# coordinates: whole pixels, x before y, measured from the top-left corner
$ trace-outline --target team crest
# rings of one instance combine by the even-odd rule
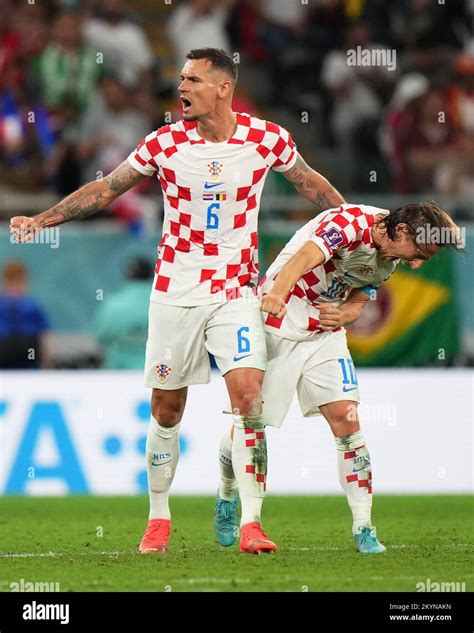
[[[217,180],[219,177],[221,173],[223,168],[223,164],[217,161],[213,161],[207,165],[210,175],[212,180]]]
[[[373,275],[374,273],[374,271],[372,267],[365,265],[364,265],[359,268],[359,273],[363,275]]]
[[[164,364],[160,364],[156,366],[156,368],[157,372],[160,383],[165,383],[167,379],[171,372],[171,368]]]

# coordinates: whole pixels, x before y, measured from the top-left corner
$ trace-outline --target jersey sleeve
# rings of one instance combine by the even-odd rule
[[[158,162],[157,162],[161,149],[158,139],[158,132],[156,131],[151,133],[141,140],[137,147],[129,155],[127,160],[134,169],[147,176],[152,176],[158,169]]]
[[[278,172],[286,172],[294,166],[297,158],[297,148],[290,133],[284,128],[274,123],[266,122],[266,128],[267,132],[264,144],[268,153],[266,158],[270,168]]]
[[[343,248],[362,240],[364,232],[370,231],[365,215],[358,207],[352,208],[342,208],[324,215],[319,225],[317,225],[312,236],[310,238],[321,250],[325,257],[325,261],[329,260],[339,248]]]

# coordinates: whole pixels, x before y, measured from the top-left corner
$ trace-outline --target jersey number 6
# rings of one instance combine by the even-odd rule
[[[207,210],[207,224],[206,229],[218,229],[219,223],[219,217],[217,213],[213,213],[213,210],[220,209],[220,203],[212,203]]]

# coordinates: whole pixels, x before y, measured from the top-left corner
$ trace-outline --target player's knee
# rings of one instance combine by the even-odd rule
[[[161,426],[172,427],[179,423],[181,420],[184,408],[184,405],[180,397],[174,394],[169,394],[155,393],[152,395],[151,408],[153,417],[156,419]]]
[[[357,432],[360,428],[357,412],[357,404],[355,403],[339,402],[341,403],[334,403],[331,407],[330,413],[327,416],[328,421],[335,436],[345,436]]]
[[[238,414],[248,416],[258,416],[261,412],[261,408],[262,404],[261,393],[260,389],[253,388],[243,389],[238,399],[239,401],[239,410]]]

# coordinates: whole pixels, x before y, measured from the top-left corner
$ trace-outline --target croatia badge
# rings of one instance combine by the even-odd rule
[[[223,164],[217,161],[213,161],[207,165],[212,180],[217,180],[219,177],[221,173],[223,168]]]
[[[171,368],[164,364],[160,364],[156,366],[156,368],[157,372],[160,383],[165,383],[167,379],[171,372]]]

